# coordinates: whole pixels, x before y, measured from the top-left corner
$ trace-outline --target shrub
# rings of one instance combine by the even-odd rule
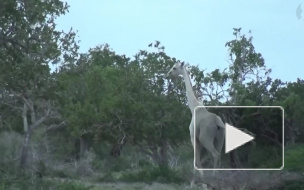
[[[137,182],[139,181],[149,183],[153,182],[168,183],[180,183],[183,181],[181,177],[179,176],[178,176],[177,172],[167,167],[145,167],[144,169],[135,173],[132,173],[124,174],[121,178],[122,181],[131,182]]]
[[[64,183],[60,183],[62,184],[58,185],[56,189],[61,190],[89,190],[93,188],[91,187],[85,187],[85,185],[80,184],[72,182],[66,182]]]
[[[286,149],[285,152],[285,158],[284,160],[285,164],[284,168],[290,171],[298,171],[296,172],[304,171],[304,166],[303,162],[304,154],[304,146],[303,144],[300,144],[292,146],[291,147]]]
[[[278,148],[269,146],[270,147],[266,146],[259,147],[257,146],[254,150],[250,152],[247,159],[248,159],[246,167],[253,168],[277,168],[281,167],[282,163],[282,151],[279,151]]]

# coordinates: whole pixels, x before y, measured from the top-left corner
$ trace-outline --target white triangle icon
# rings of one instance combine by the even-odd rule
[[[249,135],[234,127],[226,123],[226,130],[225,147],[225,153],[227,153],[248,142],[253,140],[254,138],[253,136]]]

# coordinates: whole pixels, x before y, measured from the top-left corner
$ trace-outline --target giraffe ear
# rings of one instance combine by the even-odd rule
[[[182,62],[181,65],[182,68],[184,66],[184,62]]]

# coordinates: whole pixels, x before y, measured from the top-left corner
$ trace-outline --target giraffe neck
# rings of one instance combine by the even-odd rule
[[[186,94],[189,108],[190,108],[192,115],[194,111],[194,108],[198,106],[203,106],[203,103],[197,99],[194,93],[191,83],[190,78],[186,69],[187,68],[183,68],[183,76],[186,88]]]

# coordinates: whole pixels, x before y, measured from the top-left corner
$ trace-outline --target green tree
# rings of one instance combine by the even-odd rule
[[[97,141],[107,141],[121,148],[124,143],[128,142],[139,147],[144,152],[149,155],[160,165],[167,165],[167,152],[168,144],[176,144],[186,136],[182,135],[188,130],[185,127],[187,120],[186,118],[172,119],[173,116],[183,113],[188,114],[183,103],[184,99],[179,93],[182,89],[170,87],[171,84],[164,78],[164,74],[176,60],[171,58],[165,54],[162,47],[158,47],[160,42],[156,42],[156,52],[149,53],[143,50],[136,54],[134,61],[122,55],[118,55],[110,49],[108,45],[101,46],[91,49],[87,55],[83,55],[83,61],[75,68],[58,74],[58,80],[63,89],[61,93],[63,115],[68,119],[70,131],[78,138],[84,137],[85,133]]]
[[[303,127],[304,120],[302,116],[304,113],[304,102],[302,98],[300,98],[304,96],[304,84],[303,80],[298,78],[296,82],[290,82],[280,85],[280,88],[276,89],[272,89],[273,95],[274,103],[283,107],[285,114],[285,142],[288,144],[295,144],[297,138],[297,141],[303,143],[304,125]]]
[[[17,1],[5,0],[0,2],[0,17],[2,21],[0,24],[0,39],[1,43],[0,50],[0,87],[2,91],[2,101],[1,106],[11,110],[18,125],[23,124],[24,143],[20,163],[21,166],[26,165],[29,141],[31,140],[32,132],[50,117],[55,112],[51,108],[52,103],[50,102],[55,96],[55,92],[52,91],[54,78],[50,74],[49,62],[57,63],[61,55],[65,62],[72,62],[77,54],[78,47],[75,42],[75,34],[72,30],[67,33],[55,30],[55,19],[59,16],[66,13],[68,5],[59,0],[43,1],[30,0],[26,1]],[[20,126],[14,126],[14,128],[20,130]],[[22,120],[18,119],[21,115]]]

